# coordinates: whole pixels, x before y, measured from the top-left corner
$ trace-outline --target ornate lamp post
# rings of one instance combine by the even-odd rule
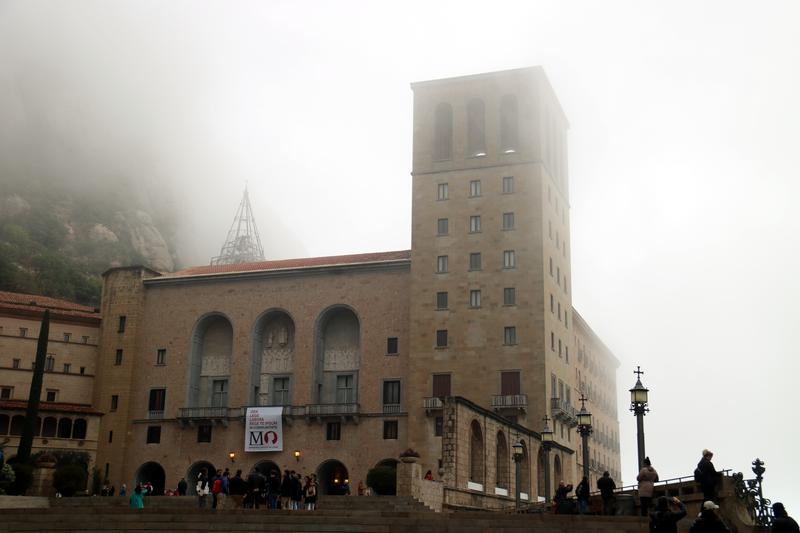
[[[646,456],[645,451],[645,446],[643,422],[644,415],[649,412],[648,401],[648,389],[643,386],[639,377],[644,373],[637,365],[637,370],[633,373],[637,375],[637,381],[634,388],[630,389],[631,397],[630,411],[632,411],[636,417],[637,421],[637,437],[638,461],[639,471],[643,466],[643,461]]]
[[[521,462],[523,458],[524,448],[521,440],[515,442],[512,446],[512,456],[515,463],[515,475],[516,509],[519,510],[521,506],[521,489],[520,485],[521,473]]]
[[[578,420],[578,431],[582,438],[583,458],[583,476],[589,478],[589,456],[588,439],[593,431],[592,422],[592,414],[586,410],[585,403],[587,400],[582,392],[580,400],[581,402],[581,409],[577,416]]]
[[[541,433],[541,445],[544,452],[544,470],[545,500],[548,504],[551,500],[551,486],[550,477],[549,454],[550,449],[554,440],[554,432],[549,427],[549,417],[545,416],[543,420],[545,424],[544,428]]]

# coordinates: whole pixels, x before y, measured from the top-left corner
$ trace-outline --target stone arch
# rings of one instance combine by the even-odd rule
[[[486,155],[485,126],[485,106],[483,100],[475,98],[469,101],[467,105],[467,153],[468,157],[481,157]]]
[[[166,481],[166,476],[163,468],[158,462],[146,462],[139,467],[136,472],[135,481],[136,484],[142,484],[148,481],[153,487],[153,495],[159,496],[164,494],[164,492]]]
[[[375,465],[375,467],[386,466],[391,467],[396,469],[399,462],[397,459],[389,458],[378,461]]]
[[[522,458],[520,461],[520,492],[528,495],[528,500],[531,500],[530,465],[530,461],[528,448],[526,443],[523,439],[521,442],[522,446]]]
[[[77,418],[73,423],[72,434],[72,439],[85,439],[87,432],[87,423],[86,419],[81,418]]]
[[[502,97],[500,107],[500,146],[501,152],[506,154],[515,153],[519,148],[518,117],[518,107],[516,95],[507,94]]]
[[[226,315],[218,312],[212,312],[201,317],[194,326],[191,339],[191,345],[190,362],[188,372],[187,403],[188,407],[226,407],[228,403],[228,396],[233,338],[233,330],[232,323]]]
[[[253,465],[253,468],[268,478],[271,471],[277,472],[279,479],[282,471],[280,467],[274,462],[270,460],[262,460]]]
[[[5,435],[9,433],[10,419],[9,415],[4,414],[0,414],[0,435]]]
[[[452,159],[453,143],[453,114],[452,107],[449,103],[441,102],[436,106],[434,116],[433,160],[438,161],[448,160]]]
[[[21,415],[14,415],[11,419],[10,428],[9,435],[22,435],[24,427],[25,416]]]
[[[341,462],[335,459],[329,459],[320,464],[316,471],[319,482],[319,490],[322,495],[345,495],[349,490],[349,473],[346,466]]]
[[[496,436],[496,465],[495,469],[496,475],[496,487],[507,489],[509,489],[510,472],[509,474],[510,465],[508,445],[504,432],[499,430]]]
[[[45,438],[48,437],[55,437],[57,433],[58,422],[55,417],[45,417],[42,424],[41,436]]]
[[[469,480],[474,483],[484,485],[484,474],[485,470],[484,465],[484,441],[481,426],[477,420],[473,420],[470,426],[470,463],[469,461],[470,471]]]
[[[252,392],[250,400],[254,405],[287,405],[291,404],[292,374],[294,369],[295,323],[291,315],[283,309],[271,309],[262,313],[256,321],[253,328],[253,340],[251,382]],[[273,383],[276,378],[282,380],[287,378],[288,382],[280,382],[281,386],[285,385],[289,388],[276,390]]]
[[[72,435],[72,419],[64,417],[66,418],[61,418],[58,422],[57,437],[69,439]]]
[[[545,487],[545,453],[543,448],[539,448],[537,456],[537,494],[540,496],[544,496],[546,492]]]
[[[374,468],[382,467],[387,468],[394,470],[395,474],[395,483],[393,487],[387,487],[383,492],[379,492],[373,486],[373,492],[378,495],[382,496],[385,495],[389,495],[391,496],[396,495],[397,488],[396,481],[396,475],[397,467],[399,460],[391,458],[387,458],[379,461],[375,464]]]
[[[204,468],[208,476],[209,484],[216,471],[216,470],[213,464],[207,461],[201,460],[192,464],[187,471],[187,494],[192,495],[196,495],[197,491],[196,488],[199,475]]]
[[[344,305],[334,305],[323,311],[317,319],[315,330],[315,358],[312,397],[316,403],[357,403],[358,373],[361,357],[360,320],[357,314],[351,307]]]

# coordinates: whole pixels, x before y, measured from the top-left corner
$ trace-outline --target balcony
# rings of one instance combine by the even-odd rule
[[[423,406],[426,410],[426,414],[439,413],[443,410],[443,403],[442,398],[438,397],[428,397],[423,399]]]
[[[496,411],[515,411],[523,413],[527,412],[528,400],[527,394],[516,394],[514,395],[492,395],[492,408]]]
[[[577,427],[577,414],[575,408],[563,399],[559,398],[551,398],[551,415],[554,419],[562,422],[571,427]]]
[[[357,423],[360,410],[359,404],[355,403],[332,403],[330,404],[312,404],[305,406],[306,412],[306,416],[310,419],[315,419],[321,422],[324,419],[335,418],[350,419]]]
[[[178,419],[182,426],[192,426],[199,422],[206,422],[217,423],[224,426],[228,425],[230,419],[242,418],[244,411],[240,408],[218,407],[187,407],[179,409]]]
[[[397,415],[401,413],[401,404],[384,404],[382,410],[383,414],[390,415]]]
[[[149,410],[148,413],[148,419],[151,420],[160,420],[164,418],[164,411],[162,410]]]

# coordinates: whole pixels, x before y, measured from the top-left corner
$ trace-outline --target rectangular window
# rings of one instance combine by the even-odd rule
[[[286,406],[291,405],[290,400],[290,377],[277,377],[273,379],[273,385],[272,406]]]
[[[448,330],[436,330],[436,347],[447,347],[448,343]]]
[[[63,342],[70,342],[71,334],[72,333],[64,333],[63,336]]]
[[[228,383],[227,379],[223,379],[219,380],[212,380],[212,407],[226,407],[228,404]]]
[[[470,290],[469,299],[471,309],[472,308],[479,308],[481,305],[481,290]]]
[[[157,349],[156,365],[165,365],[166,355],[166,349]]]
[[[14,358],[12,361],[12,368],[15,369],[19,369],[20,367],[21,359],[17,358]]]
[[[446,397],[451,395],[451,374],[434,374],[432,382],[432,395],[435,397]]]
[[[552,278],[553,274],[553,261],[551,256],[549,259],[549,272]]]
[[[469,197],[477,197],[481,196],[481,184],[480,180],[471,180],[469,187]]]
[[[501,373],[501,395],[517,395],[521,394],[520,381],[520,372],[516,371],[505,371]]]
[[[383,436],[384,440],[394,440],[398,439],[398,421],[394,420],[390,421],[384,421],[383,430]]]
[[[554,302],[555,302],[553,294],[550,294],[550,307],[551,313],[554,313]]]
[[[558,302],[557,307],[557,312],[558,320],[561,321],[561,306],[560,302]]]
[[[213,426],[210,424],[202,424],[198,426],[197,437],[197,443],[212,443],[212,430]]]
[[[447,183],[439,183],[437,186],[437,200],[447,200],[449,196],[448,185]]]
[[[555,351],[555,341],[554,332],[551,331],[551,351]]]
[[[387,340],[387,355],[396,355],[399,353],[398,344],[398,337],[388,337]]]
[[[437,256],[437,273],[448,273],[448,255]]]
[[[569,363],[569,350],[568,346],[565,346],[565,357],[566,363]]]
[[[565,274],[564,279],[564,283],[563,287],[565,295],[566,294],[568,294],[568,288],[567,277]]]
[[[555,374],[551,374],[551,398],[556,398],[558,397],[557,392],[557,379]]]
[[[401,402],[401,384],[399,380],[388,380],[383,382],[383,405],[399,405]]]
[[[1,388],[0,389],[0,399],[4,400],[8,400],[12,398],[13,394],[13,388],[11,387],[3,387]]]
[[[561,278],[560,271],[560,267],[558,267],[557,270],[557,283],[560,287],[561,283]]]
[[[79,372],[80,375],[84,375],[85,373],[85,367],[80,367]]]
[[[82,336],[82,340],[83,344],[88,344],[89,340],[89,336],[84,336],[86,335]]]
[[[514,326],[508,326],[504,328],[504,345],[517,345],[516,329]]]
[[[113,441],[113,430],[110,430],[108,433],[108,443],[112,443]]]
[[[326,440],[337,440],[335,441],[341,440],[341,422],[328,422],[326,428]]]
[[[559,357],[562,356],[562,343],[561,339],[558,339],[558,353]]]
[[[110,410],[115,412],[118,408],[118,404],[119,396],[117,395],[112,395],[111,397]]]
[[[481,217],[478,215],[474,215],[469,217],[469,233],[476,233],[481,231]]]
[[[448,305],[448,292],[437,292],[436,301],[437,309],[447,309]]]
[[[509,288],[504,288],[504,305],[509,306],[516,305],[516,299],[515,288],[511,287]]]
[[[515,226],[515,218],[513,212],[503,213],[502,226],[502,230],[513,230]]]
[[[552,224],[551,220],[548,220],[548,236],[551,240],[552,238]]]
[[[162,388],[152,389],[149,392],[148,411],[152,414],[154,413],[158,415],[159,413],[162,417],[165,409],[165,403],[166,389]]]
[[[354,375],[350,374],[337,376],[336,385],[336,401],[340,404],[347,404],[355,402],[354,385]]]
[[[514,176],[507,176],[503,177],[502,184],[502,194],[510,194],[514,192]]]
[[[434,436],[439,437],[443,436],[443,417],[439,416],[434,418]]]
[[[122,364],[123,356],[123,350],[121,349],[117,349],[115,353],[115,360],[114,364],[118,366]]]
[[[67,363],[66,362],[63,366],[63,373],[69,374],[71,370],[71,364]]]
[[[568,314],[566,310],[564,312],[564,324],[566,329],[569,329],[568,320]]]
[[[556,231],[556,241],[557,249],[560,249],[560,239],[558,231]]]
[[[122,333],[125,331],[126,323],[126,316],[122,315],[120,315],[118,321],[118,333]]]
[[[148,426],[147,431],[146,444],[156,443],[160,443],[161,433],[161,426]]]
[[[53,356],[49,355],[46,357],[45,366],[45,371],[50,372],[54,371],[55,359]]]
[[[516,264],[515,255],[515,250],[507,250],[503,252],[503,268],[508,269],[515,268]]]
[[[447,235],[449,228],[449,220],[446,218],[441,218],[437,220],[437,235]]]
[[[22,327],[19,328],[19,333],[20,337],[27,337],[28,328]]]
[[[470,253],[469,260],[469,270],[474,271],[481,270],[481,253]]]

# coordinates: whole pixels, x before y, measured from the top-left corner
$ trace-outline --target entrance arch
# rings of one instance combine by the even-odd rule
[[[270,471],[275,471],[280,479],[281,475],[281,470],[279,466],[274,462],[270,460],[261,460],[252,467],[259,472],[267,478],[269,478]]]
[[[136,484],[148,482],[153,485],[153,495],[163,495],[164,493],[166,477],[164,469],[159,463],[153,462],[148,462],[141,465],[137,470],[135,478]]]
[[[192,495],[196,495],[196,486],[200,472],[205,468],[207,472],[209,483],[216,471],[214,465],[207,461],[198,461],[191,466],[187,472],[187,494]]]
[[[349,487],[350,482],[348,470],[344,464],[337,460],[332,459],[322,463],[317,469],[317,475],[319,482],[320,493],[324,495],[344,495],[346,492],[345,484]]]

